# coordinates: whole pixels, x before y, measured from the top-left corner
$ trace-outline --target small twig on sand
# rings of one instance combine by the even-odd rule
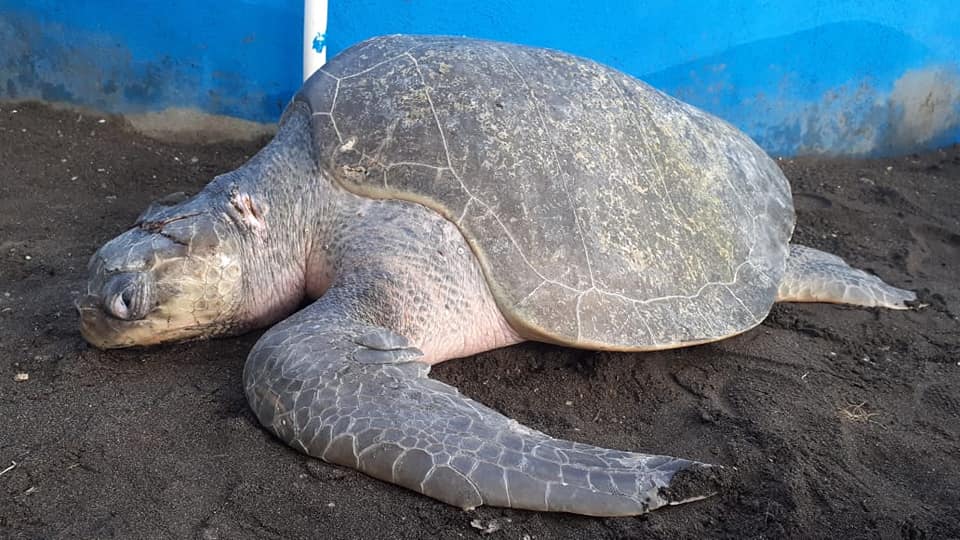
[[[870,412],[865,409],[866,401],[857,404],[850,404],[845,408],[840,409],[839,411],[842,417],[853,422],[872,423],[877,425],[886,430],[886,427],[872,419],[880,414],[878,413]]]
[[[18,465],[16,461],[11,461],[11,465],[4,469],[4,470],[0,471],[0,476],[12,470]]]

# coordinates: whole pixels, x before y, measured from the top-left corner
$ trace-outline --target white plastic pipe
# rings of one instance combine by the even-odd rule
[[[326,63],[326,46],[325,42],[327,22],[327,0],[304,0],[303,53],[303,80],[309,78],[314,72]]]

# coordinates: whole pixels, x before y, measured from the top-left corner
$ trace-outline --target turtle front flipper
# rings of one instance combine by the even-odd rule
[[[915,293],[891,286],[875,276],[851,267],[840,257],[801,245],[791,244],[785,273],[778,291],[777,302],[823,302],[895,309],[909,309],[908,303],[916,299]]]
[[[716,468],[683,459],[610,450],[558,439],[525,427],[495,411],[460,394],[454,387],[428,378],[429,364],[422,362],[419,350],[393,331],[352,319],[338,301],[343,295],[329,294],[264,334],[251,352],[244,371],[245,392],[258,419],[279,438],[298,450],[332,463],[354,468],[376,478],[403,486],[465,510],[485,505],[607,516],[640,514],[659,507],[707,497],[716,491]]]

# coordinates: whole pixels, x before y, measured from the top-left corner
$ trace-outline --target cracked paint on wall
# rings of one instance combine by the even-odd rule
[[[324,52],[326,36],[327,35],[318,33],[314,38],[312,42],[312,46],[313,50],[319,53]]]
[[[857,84],[837,88],[826,93],[820,101],[806,105],[787,119],[774,119],[780,124],[770,130],[778,134],[781,126],[794,126],[800,142],[795,151],[800,154],[871,156],[891,155],[944,146],[960,140],[960,70],[955,66],[935,66],[905,71],[894,83],[891,91],[881,91],[865,80]],[[756,137],[763,140],[763,134]]]
[[[888,101],[891,116],[889,142],[892,148],[906,148],[916,144],[940,144],[956,139],[957,132],[960,127],[960,71],[954,66],[942,66],[909,71],[896,81]]]

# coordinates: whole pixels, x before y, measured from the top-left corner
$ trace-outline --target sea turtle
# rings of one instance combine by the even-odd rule
[[[714,341],[744,332],[761,322],[775,301],[822,301],[904,309],[915,297],[818,250],[790,244],[795,218],[789,184],[776,164],[744,134],[728,124],[607,66],[557,51],[467,38],[387,35],[346,49],[306,81],[284,112],[276,138],[241,168],[217,177],[191,199],[151,205],[130,230],[107,243],[91,258],[88,294],[78,302],[83,336],[97,347],[112,348],[233,334],[276,323],[251,350],[243,373],[246,396],[260,422],[295,449],[464,508],[486,505],[598,515],[629,515],[711,494],[714,467],[683,459],[613,450],[561,440],[525,427],[427,377],[431,364],[531,339],[587,349],[634,351],[666,349]]]

